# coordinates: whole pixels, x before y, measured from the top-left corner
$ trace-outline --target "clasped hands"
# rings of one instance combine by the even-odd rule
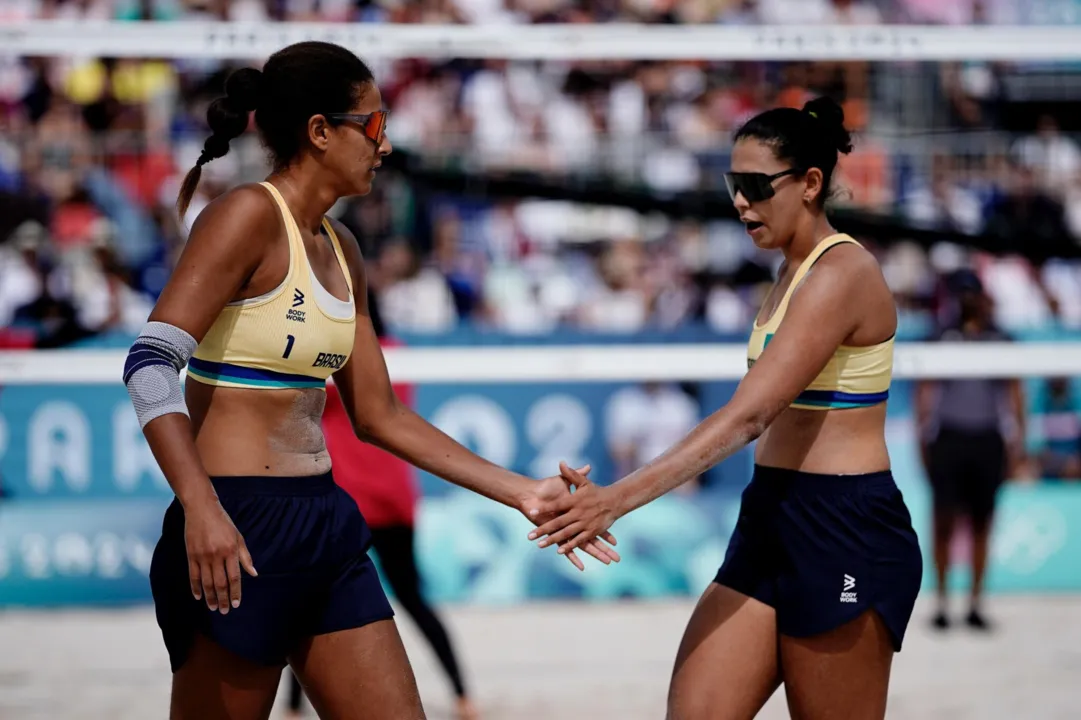
[[[539,540],[539,548],[557,544],[559,554],[563,554],[580,570],[584,570],[584,565],[574,552],[577,547],[606,565],[621,560],[615,549],[616,539],[607,530],[619,516],[615,494],[611,488],[598,487],[588,480],[589,465],[576,470],[561,462],[559,475],[536,481],[519,508],[526,517],[537,526],[528,536],[529,540]]]

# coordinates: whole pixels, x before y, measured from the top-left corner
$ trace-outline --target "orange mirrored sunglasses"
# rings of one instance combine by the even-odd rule
[[[360,125],[365,135],[377,145],[381,145],[386,135],[387,118],[389,114],[389,110],[382,110],[367,114],[334,113],[325,115],[328,120],[335,120],[352,122]]]

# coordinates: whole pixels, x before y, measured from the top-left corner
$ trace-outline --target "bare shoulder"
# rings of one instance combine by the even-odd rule
[[[231,189],[209,203],[196,219],[190,234],[190,241],[197,241],[212,234],[215,240],[221,242],[251,243],[264,242],[269,233],[275,233],[280,227],[280,213],[275,202],[268,192],[258,184],[250,183]]]
[[[827,270],[833,276],[842,275],[856,282],[864,282],[873,278],[884,278],[880,265],[874,254],[864,247],[850,242],[845,242],[830,248],[821,256],[815,264],[815,270]]]
[[[268,241],[280,234],[282,225],[277,207],[268,192],[257,185],[243,185],[229,191],[210,203],[197,217],[177,264],[152,313],[151,319],[169,323],[187,330],[195,339],[200,339],[223,308],[239,291],[262,262],[270,245]]]
[[[861,329],[856,340],[866,340],[865,334],[872,338],[887,337],[895,332],[897,324],[895,300],[878,260],[872,252],[861,246],[851,243],[845,243],[832,248],[820,258],[815,267],[819,282],[818,291],[835,293],[838,301],[856,318]]]
[[[843,243],[830,248],[816,261],[803,280],[800,291],[804,295],[824,293],[828,295],[843,297],[847,301],[858,301],[862,302],[883,294],[893,299],[879,263],[874,254],[862,246],[852,243]]]
[[[894,298],[879,264],[873,253],[857,244],[843,243],[830,248],[814,264],[801,281],[794,295],[789,314],[800,322],[820,323],[823,316],[833,318],[854,333],[848,340],[857,342],[865,339],[865,334],[877,339],[869,343],[877,342],[893,333],[897,322]]]

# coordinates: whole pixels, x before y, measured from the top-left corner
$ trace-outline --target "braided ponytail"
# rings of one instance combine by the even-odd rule
[[[211,132],[195,165],[185,176],[179,193],[176,208],[181,219],[186,212],[200,180],[202,166],[214,159],[222,157],[228,153],[230,141],[239,136],[247,129],[250,113],[258,108],[263,92],[263,74],[258,70],[251,68],[243,68],[231,74],[225,84],[226,95],[213,101],[207,110],[207,120]]]

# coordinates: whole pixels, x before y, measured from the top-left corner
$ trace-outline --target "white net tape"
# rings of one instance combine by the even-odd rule
[[[19,55],[187,58],[262,58],[291,43],[308,40],[330,41],[345,46],[367,58],[477,58],[575,60],[607,59],[788,60],[929,60],[1030,60],[1067,61],[1081,58],[1081,27],[1030,26],[1018,27],[846,26],[795,27],[775,26],[737,27],[713,25],[634,25],[630,24],[513,26],[513,33],[502,26],[289,23],[155,22],[88,22],[32,21],[0,25],[0,53]]]
[[[394,348],[385,350],[389,372],[395,381],[415,383],[503,383],[552,381],[571,382],[613,382],[655,380],[688,381],[737,381],[746,373],[746,348],[742,344],[724,344],[608,345],[486,347]],[[1081,343],[898,343],[895,355],[895,377],[902,379],[931,378],[988,378],[1074,376],[1081,367]],[[0,352],[0,384],[120,384],[125,355],[124,351],[65,350],[28,353],[18,351]]]

